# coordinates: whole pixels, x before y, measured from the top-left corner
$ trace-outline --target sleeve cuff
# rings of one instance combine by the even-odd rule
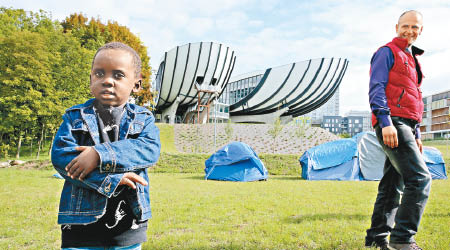
[[[391,126],[393,125],[390,115],[380,115],[376,117],[378,118],[377,119],[381,128],[388,127],[386,126]]]
[[[97,145],[93,148],[98,152],[100,158],[100,162],[99,169],[100,173],[109,173],[114,172],[115,167],[116,163],[116,155],[114,151],[111,147],[109,143],[104,143]]]
[[[418,124],[416,127],[415,139],[421,139],[420,125]]]
[[[98,189],[98,192],[110,198],[117,188],[124,174],[114,174],[112,175],[108,175],[104,180],[101,185]]]

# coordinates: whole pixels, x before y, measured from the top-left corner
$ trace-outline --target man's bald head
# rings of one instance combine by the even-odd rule
[[[423,16],[419,11],[414,10],[410,10],[403,12],[399,17],[398,22],[399,24],[402,18],[403,17],[408,14],[408,15],[413,14],[417,15],[420,18],[421,22],[423,20]]]

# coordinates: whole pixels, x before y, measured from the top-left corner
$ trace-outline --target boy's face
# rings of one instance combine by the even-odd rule
[[[136,77],[134,64],[132,55],[126,51],[119,49],[104,49],[97,54],[94,60],[91,71],[90,80],[90,87],[91,93],[101,104],[111,106],[119,106],[127,102],[131,92],[137,92],[139,89],[139,82],[140,78]]]

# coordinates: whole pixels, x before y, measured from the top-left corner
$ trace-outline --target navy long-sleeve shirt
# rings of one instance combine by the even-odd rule
[[[373,113],[377,118],[380,127],[383,128],[387,126],[391,126],[392,122],[390,114],[390,110],[387,103],[387,99],[385,91],[389,78],[389,72],[393,66],[394,62],[394,56],[390,48],[386,47],[382,47],[376,52],[372,58],[371,62],[371,66],[369,88],[369,102]],[[420,128],[419,123],[416,128],[416,139],[420,138]],[[406,52],[411,53],[407,48]]]

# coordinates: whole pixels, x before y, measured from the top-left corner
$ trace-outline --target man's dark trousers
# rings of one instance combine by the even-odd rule
[[[377,196],[372,217],[371,228],[367,230],[366,242],[377,242],[380,246],[383,242],[387,242],[387,237],[390,233],[390,241],[393,243],[410,243],[414,242],[413,236],[416,234],[429,194],[431,186],[431,176],[417,145],[415,139],[415,126],[417,122],[412,120],[398,117],[392,117],[393,124],[397,130],[398,142],[398,148],[390,148],[383,143],[382,129],[377,124],[375,128],[378,140],[382,146],[387,158],[384,167],[384,174],[379,184]]]

